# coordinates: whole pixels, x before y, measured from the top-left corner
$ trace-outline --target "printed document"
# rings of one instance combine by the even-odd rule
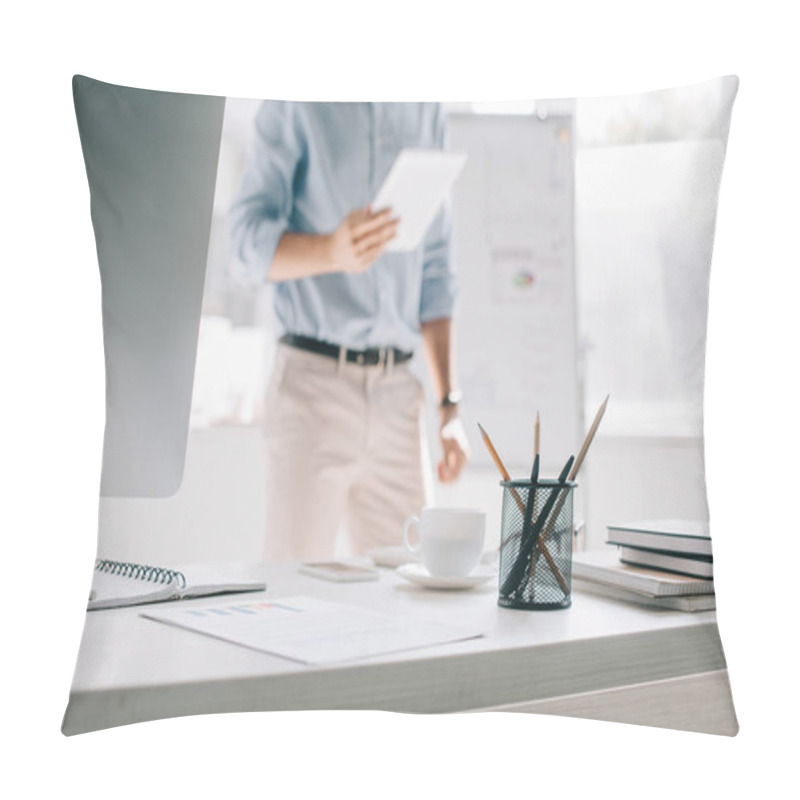
[[[183,604],[168,609],[141,613],[143,617],[307,664],[323,665],[480,637],[482,633],[455,629],[433,623],[396,619],[386,615],[350,606],[302,596],[271,600],[243,601],[207,606],[190,606]]]

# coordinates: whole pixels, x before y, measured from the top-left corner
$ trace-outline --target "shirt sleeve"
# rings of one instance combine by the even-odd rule
[[[293,189],[294,177],[303,154],[303,145],[292,104],[287,102],[265,101],[256,116],[254,143],[251,157],[245,169],[238,192],[229,211],[229,228],[231,245],[237,264],[237,277],[260,283],[265,280],[280,239],[288,227],[293,204]]]
[[[424,239],[423,250],[422,283],[420,299],[420,323],[451,317],[457,292],[455,278],[450,259],[452,225],[450,203],[448,199],[442,207],[428,230]],[[435,113],[434,124],[435,145],[443,150],[446,142],[446,115],[440,104]]]

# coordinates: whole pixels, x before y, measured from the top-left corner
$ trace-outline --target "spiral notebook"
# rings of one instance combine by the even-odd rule
[[[87,611],[231,593],[260,591],[266,589],[264,581],[253,580],[252,570],[241,566],[215,567],[201,565],[187,568],[182,571],[147,565],[105,560],[98,560],[95,565]]]

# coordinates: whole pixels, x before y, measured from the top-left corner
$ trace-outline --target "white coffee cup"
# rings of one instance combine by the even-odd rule
[[[461,577],[469,575],[479,563],[483,550],[485,534],[485,512],[471,509],[424,508],[418,516],[410,516],[404,524],[403,539],[405,548],[420,559],[422,564],[433,577]],[[409,532],[413,525],[419,529],[419,545],[413,546],[409,541]]]

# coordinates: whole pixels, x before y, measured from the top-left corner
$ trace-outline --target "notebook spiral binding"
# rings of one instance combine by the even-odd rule
[[[186,587],[186,580],[183,572],[154,566],[107,560],[97,560],[95,566],[96,571],[127,577],[150,582],[166,584],[175,581],[181,589]]]

